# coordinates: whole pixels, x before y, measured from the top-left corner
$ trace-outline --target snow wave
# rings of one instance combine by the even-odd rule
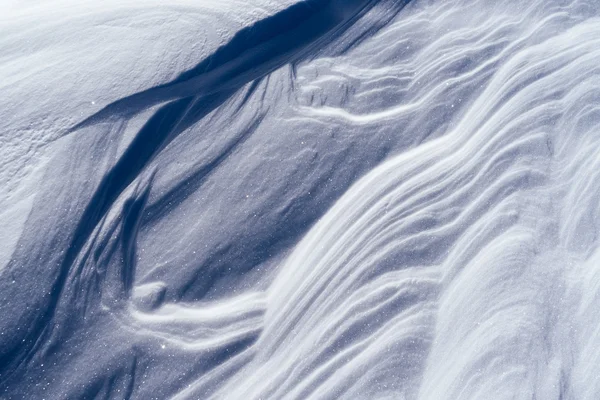
[[[491,398],[596,399],[600,393],[597,319],[600,144],[596,134],[600,120],[600,15],[598,6],[587,1],[503,2],[464,0],[455,2],[417,1],[405,5],[392,2],[303,2],[263,21],[264,32],[243,31],[198,67],[171,82],[112,103],[73,130],[49,165],[16,249],[0,280],[2,306],[0,373],[9,399],[25,394],[58,398],[339,398],[472,399]],[[299,10],[334,23],[300,37],[289,21]],[[270,47],[274,26],[283,29],[283,39]],[[254,50],[238,57],[239,42]]]

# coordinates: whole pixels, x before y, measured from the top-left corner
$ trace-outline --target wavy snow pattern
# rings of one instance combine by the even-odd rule
[[[593,2],[581,0],[513,1],[463,0],[452,2],[418,0],[408,3],[388,1],[305,1],[286,8],[241,31],[201,63],[171,81],[110,102],[70,130],[48,164],[16,248],[0,278],[0,392],[5,398],[346,399],[595,399],[600,396],[598,330],[599,266],[600,116],[600,8]]]

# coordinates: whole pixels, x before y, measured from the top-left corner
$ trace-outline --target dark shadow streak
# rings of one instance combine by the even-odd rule
[[[309,54],[321,45],[330,41],[333,35],[341,32],[378,1],[375,0],[305,0],[241,30],[225,45],[219,48],[196,67],[182,74],[172,82],[154,87],[113,102],[95,114],[73,127],[71,131],[109,119],[132,116],[153,105],[176,99],[200,94],[204,96],[226,90],[236,90],[247,83],[259,78],[290,62],[296,62]]]
[[[264,76],[285,64],[298,62],[332,40],[378,1],[374,0],[305,0],[242,30],[227,44],[223,46],[196,67],[182,74],[169,84],[158,86],[114,102],[74,127],[69,132],[107,120],[118,121],[135,114],[153,105],[173,100],[160,108],[144,125],[124,153],[102,180],[83,212],[50,291],[50,300],[44,309],[29,323],[30,327],[19,343],[10,348],[1,349],[0,360],[0,383],[7,382],[17,369],[27,363],[52,335],[52,331],[59,328],[52,324],[72,266],[97,225],[120,195],[144,169],[160,151],[182,132],[222,104],[234,93],[246,84]],[[66,328],[73,328],[77,322],[75,318]],[[202,173],[192,179],[201,179]],[[408,1],[398,1],[404,5]]]

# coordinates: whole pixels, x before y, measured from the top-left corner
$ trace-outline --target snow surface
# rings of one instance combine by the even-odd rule
[[[157,1],[4,1],[0,27],[0,399],[8,399],[524,399],[600,399],[600,5],[594,0],[453,0]]]

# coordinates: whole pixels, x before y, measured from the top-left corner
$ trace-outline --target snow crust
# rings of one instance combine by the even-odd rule
[[[514,1],[467,0],[250,2],[232,1],[113,1],[82,4],[59,0],[9,3],[8,17],[0,17],[0,227],[0,398],[223,399],[596,399],[600,397],[600,256],[598,234],[600,219],[600,5],[586,0]]]

